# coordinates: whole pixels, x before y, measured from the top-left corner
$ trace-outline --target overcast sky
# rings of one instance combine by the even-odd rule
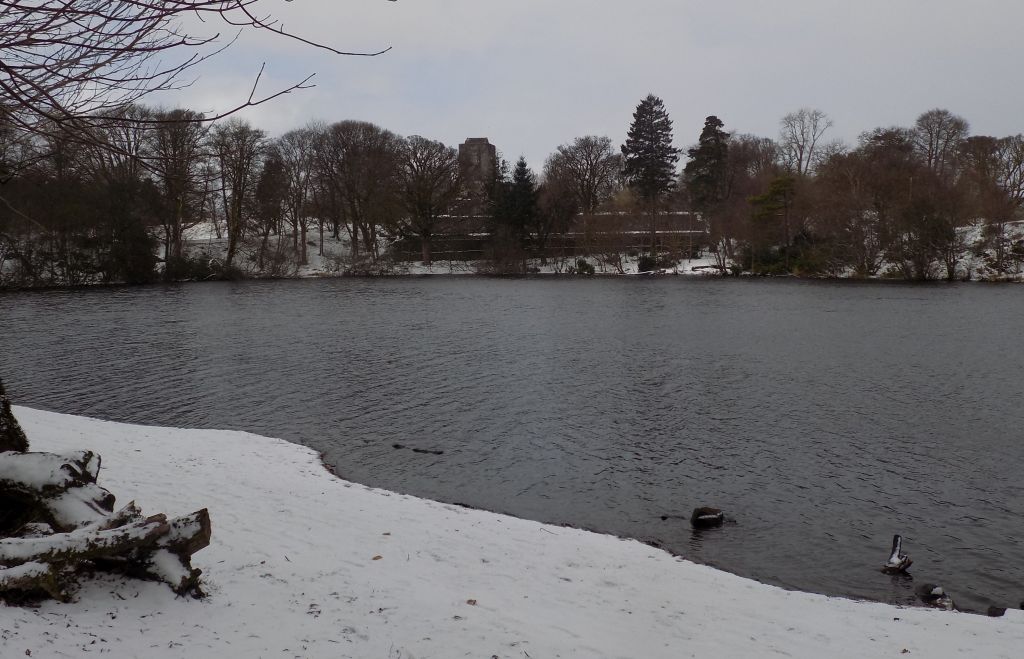
[[[719,115],[729,130],[776,137],[781,116],[800,107],[820,108],[835,120],[831,136],[852,142],[860,132],[881,125],[910,125],[922,111],[941,106],[967,118],[975,134],[1009,135],[1024,131],[1024,90],[1020,69],[1024,3],[1002,0],[563,0],[263,0],[258,4],[282,19],[288,30],[344,50],[393,50],[376,58],[341,57],[266,34],[250,34],[201,69],[200,79],[189,89],[157,100],[205,111],[226,109],[244,100],[262,61],[269,67],[261,87],[270,92],[315,73],[316,88],[287,96],[242,114],[274,135],[312,120],[363,119],[405,135],[419,134],[454,145],[469,137],[487,137],[511,160],[522,154],[537,168],[555,147],[584,134],[606,135],[621,144],[637,103],[649,92],[662,97],[675,124],[676,145],[684,148],[696,140],[706,115]]]

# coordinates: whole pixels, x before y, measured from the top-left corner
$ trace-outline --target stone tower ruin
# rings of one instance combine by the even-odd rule
[[[461,174],[468,194],[472,199],[485,199],[497,173],[497,154],[496,147],[490,143],[487,138],[468,138],[459,148],[458,154]]]

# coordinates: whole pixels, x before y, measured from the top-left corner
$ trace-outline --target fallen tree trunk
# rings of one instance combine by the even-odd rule
[[[45,533],[46,525],[36,523],[26,537],[0,539],[0,594],[10,591],[39,591],[59,599],[66,599],[68,587],[81,567],[88,566],[122,572],[130,575],[165,582],[179,595],[202,595],[199,582],[201,571],[191,566],[191,555],[210,544],[211,526],[208,511],[204,509],[169,521],[162,514],[142,519],[138,508],[132,503],[104,520],[64,533]]]
[[[62,601],[67,601],[67,592],[60,586],[59,575],[59,570],[56,565],[40,563],[25,563],[16,567],[0,569],[0,592],[44,592],[55,599]]]
[[[181,556],[189,556],[210,545],[212,530],[208,509],[203,509],[192,514],[174,519],[169,522],[169,532],[157,540],[157,546],[161,547]]]
[[[66,454],[0,452],[0,501],[5,511],[0,518],[0,533],[8,534],[28,522],[44,522],[61,531],[67,531],[105,519],[113,510],[115,497],[96,483],[101,465],[101,458],[90,450]]]
[[[103,561],[103,566],[108,569],[120,571],[139,578],[165,582],[179,595],[202,595],[199,580],[202,571],[191,567],[191,555],[208,546],[211,539],[211,525],[208,511],[204,509],[170,521],[167,533],[158,537],[152,546],[145,546],[128,555]]]
[[[200,570],[191,567],[191,555],[210,545],[212,530],[208,511],[204,509],[192,514],[170,521],[170,531],[156,541],[158,549],[147,558],[147,575],[169,584],[176,594],[202,593],[199,587]]]
[[[9,452],[0,453],[0,490],[34,496],[52,496],[72,488],[96,482],[101,464],[101,459],[91,451],[80,451],[71,454],[61,455],[47,453]]]
[[[162,514],[146,518],[134,502],[114,512],[115,496],[97,484],[101,466],[101,457],[87,450],[63,455],[27,452],[28,440],[11,412],[10,405],[0,382],[0,598],[17,600],[41,594],[66,602],[79,574],[96,569],[107,569],[167,583],[179,595],[201,596],[200,571],[191,566],[191,556],[211,543],[211,525],[207,509],[171,520]]]
[[[84,567],[105,567],[168,583],[176,593],[199,595],[199,571],[191,567],[191,555],[210,543],[211,530],[208,512],[204,510],[169,521],[163,514],[145,518],[134,502],[113,513],[115,496],[97,484],[101,458],[88,450],[65,455],[6,451],[0,455],[0,593],[42,593],[64,601],[77,573]]]
[[[34,538],[12,538],[0,540],[0,564],[9,567],[31,562],[61,565],[80,561],[119,555],[155,542],[157,538],[168,533],[169,527],[164,516],[160,515],[148,520],[110,529],[93,529],[85,528],[70,532]]]

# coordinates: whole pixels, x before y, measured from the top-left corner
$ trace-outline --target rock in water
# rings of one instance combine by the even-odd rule
[[[9,451],[24,452],[28,450],[28,440],[13,414],[9,400],[3,386],[2,380],[0,380],[0,451]]]
[[[707,507],[697,507],[693,512],[690,519],[692,527],[698,529],[712,528],[721,526],[724,522],[724,512],[718,509]]]

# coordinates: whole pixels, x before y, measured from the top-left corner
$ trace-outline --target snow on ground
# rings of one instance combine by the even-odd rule
[[[108,577],[85,584],[72,605],[48,603],[36,610],[6,608],[0,616],[0,657],[80,657],[104,653],[111,657],[255,659],[261,657],[400,659],[607,657],[663,658],[694,657],[1018,657],[1024,644],[1024,616],[998,618],[853,601],[782,590],[676,558],[640,543],[427,501],[352,484],[329,475],[311,449],[246,433],[130,426],[15,407],[35,451],[97,450],[104,458],[100,481],[124,503],[133,498],[149,513],[181,514],[209,506],[213,523],[213,545],[195,555],[193,564],[204,569],[210,598],[202,601],[176,599],[167,586]]]
[[[993,255],[991,249],[984,249],[984,223],[980,220],[960,229],[963,253],[957,265],[957,278],[990,281],[1024,281],[1024,274],[1012,260],[1008,259],[1009,272],[997,272],[989,267]],[[325,233],[323,255],[319,254],[319,233],[313,230],[307,237],[307,265],[297,268],[293,276],[307,278],[339,276],[351,267],[350,242],[346,236],[336,239]],[[380,262],[369,266],[368,271],[396,275],[436,275],[477,274],[487,271],[487,263],[468,260],[436,260],[430,265],[417,261],[393,261],[386,257]],[[194,257],[223,260],[227,249],[227,239],[216,237],[215,227],[208,222],[191,227],[186,233],[186,251]],[[672,267],[661,270],[659,274],[684,275],[719,275],[716,256],[707,252],[698,259],[682,259]],[[639,255],[620,254],[618,264],[592,256],[586,259],[594,268],[597,275],[639,274]],[[544,265],[537,259],[531,259],[528,264],[530,271],[540,274],[559,274],[571,272],[575,265],[575,257],[561,258],[552,256]],[[1010,244],[1024,240],[1024,221],[1006,222],[1006,239]],[[882,261],[876,279],[902,276],[896,263]],[[246,257],[252,253],[255,243],[251,239],[242,246],[236,263],[248,268]],[[940,279],[945,277],[945,265],[935,261],[932,274]],[[381,237],[378,246],[380,253],[387,255],[389,242]],[[839,278],[856,277],[852,266]],[[290,236],[279,238],[290,245]]]
[[[324,237],[323,255],[319,254],[319,234],[314,230],[307,235],[307,265],[296,268],[295,277],[308,278],[338,276],[351,266],[350,242],[346,236],[336,239],[327,232]],[[392,261],[386,258],[370,270],[381,269],[393,275],[435,275],[478,274],[486,271],[488,264],[470,260],[449,260],[437,259],[430,266],[421,261]],[[194,257],[221,260],[226,256],[227,238],[217,238],[215,227],[210,223],[202,223],[188,229],[185,234],[186,252]],[[688,275],[718,275],[716,256],[707,254],[698,259],[682,259],[673,267],[662,270],[659,274]],[[620,261],[621,269],[596,257],[586,258],[598,274],[638,274],[639,255],[621,254]],[[552,257],[542,264],[539,259],[531,259],[528,264],[532,271],[541,274],[560,274],[568,272],[575,265],[576,257]],[[251,238],[242,245],[235,264],[246,265],[246,257],[252,250],[255,243]],[[380,238],[378,247],[381,254],[388,254],[389,243]],[[270,241],[282,240],[289,245],[292,238],[286,236],[282,238],[272,237]]]
[[[958,272],[972,279],[995,281],[1024,281],[1024,272],[1019,272],[1019,266],[1014,268],[1013,264],[1006,264],[1014,269],[1009,272],[999,273],[988,267],[988,262],[993,255],[992,249],[980,249],[985,245],[984,234],[984,223],[981,219],[973,224],[959,229],[967,249],[958,268]],[[1005,224],[1005,238],[1009,244],[1024,240],[1024,221],[1012,221]]]
[[[394,266],[394,274],[422,275],[441,274],[475,274],[486,270],[486,265],[463,261],[437,260],[428,265],[421,261],[411,262],[396,262]],[[684,259],[677,262],[674,267],[660,270],[658,274],[687,275],[718,275],[717,261],[713,253],[694,259]],[[634,275],[639,274],[639,256],[621,255],[621,270],[595,257],[585,258],[594,268],[596,274],[615,274]],[[530,259],[527,264],[531,272],[538,274],[564,274],[570,272],[576,262],[575,258],[553,258],[542,264],[539,259]]]

